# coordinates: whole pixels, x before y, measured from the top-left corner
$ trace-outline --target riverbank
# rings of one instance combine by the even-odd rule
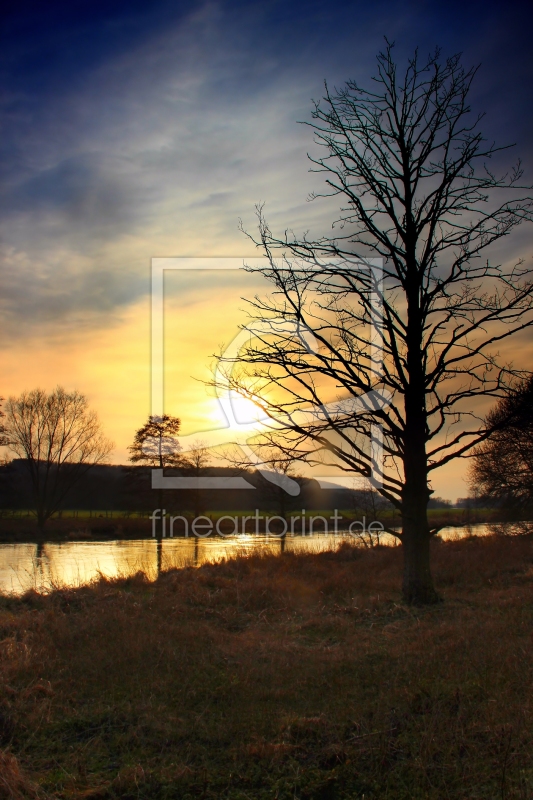
[[[149,516],[126,515],[121,512],[63,512],[61,516],[55,516],[48,521],[44,532],[38,531],[35,517],[28,513],[17,512],[0,517],[0,544],[61,542],[70,541],[100,541],[144,539],[152,536],[153,524]],[[447,509],[429,509],[428,514],[430,524],[434,527],[456,526],[461,527],[478,524],[504,521],[496,509],[475,509],[451,508]],[[231,533],[235,524],[231,521],[235,516],[240,531],[243,518],[248,521],[247,530],[254,528],[254,518],[246,512],[205,512],[207,518],[216,523],[221,517],[225,518],[221,526],[223,534]],[[350,510],[339,511],[342,518],[338,524],[344,530],[354,521],[361,521],[365,516],[366,524],[372,522],[367,513],[356,514]],[[389,511],[380,513],[378,520],[385,526],[397,527],[400,523],[398,516]],[[308,511],[307,518],[324,516],[333,530],[334,524],[330,518],[331,510]],[[175,531],[177,535],[183,533],[184,525],[181,521],[176,523]],[[255,527],[258,533],[265,534],[264,521],[260,521]],[[293,526],[295,532],[301,532],[301,523],[300,516]],[[192,515],[184,514],[190,528],[193,519]],[[314,524],[318,533],[324,525],[318,521]],[[271,533],[281,529],[279,524],[273,524]],[[275,511],[260,512],[272,516]],[[289,514],[288,527],[290,531],[291,525]],[[171,524],[167,521],[167,534]]]
[[[476,538],[433,544],[434,573],[445,603],[431,609],[408,609],[400,603],[401,553],[399,548],[358,549],[345,545],[336,552],[246,558],[163,574],[155,584],[140,575],[130,580],[102,581],[94,587],[0,600],[0,798],[134,798],[326,800],[430,798],[529,798],[533,791],[533,727],[531,702],[533,675],[533,538],[525,536]]]
[[[79,516],[69,516],[55,517],[48,521],[44,532],[39,532],[35,517],[30,515],[20,516],[6,516],[0,518],[0,544],[25,543],[37,543],[91,540],[96,541],[107,541],[121,539],[138,539],[151,537],[151,522],[149,518],[135,517],[128,517],[110,514],[107,518],[103,515],[97,517]]]

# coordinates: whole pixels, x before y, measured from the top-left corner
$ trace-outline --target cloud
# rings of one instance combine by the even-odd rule
[[[524,2],[422,3],[411,0],[311,2],[206,2],[112,0],[105,4],[53,0],[29,23],[23,13],[4,38],[1,64],[0,139],[0,334],[5,347],[2,395],[40,384],[51,389],[58,381],[87,392],[119,446],[115,457],[125,460],[133,432],[149,413],[150,263],[151,256],[254,256],[255,248],[238,230],[238,218],[252,232],[255,228],[254,204],[264,201],[272,230],[328,232],[337,214],[337,201],[305,202],[309,191],[322,188],[322,175],[309,174],[306,152],[313,149],[311,130],[295,123],[310,119],[311,98],[322,96],[324,78],[338,87],[349,77],[368,85],[385,33],[396,42],[401,58],[419,44],[423,54],[441,43],[445,54],[464,50],[466,63],[484,62],[472,94],[476,106],[489,112],[483,126],[489,137],[519,142],[518,152],[531,164],[531,106],[522,102],[532,78],[527,25],[515,24],[527,15]],[[181,414],[188,425],[199,424],[209,401],[200,383],[213,352],[233,334],[241,295],[263,290],[252,281],[240,286],[241,274],[185,273],[168,277],[169,353],[174,359],[169,378],[171,412]],[[531,256],[531,234],[524,225],[515,237],[501,242],[494,258],[509,262],[519,254]],[[466,494],[465,488],[450,489],[459,474],[456,466],[434,485],[438,494]],[[530,355],[526,335],[515,350],[521,366]]]
[[[336,201],[308,204],[305,199],[312,189],[321,188],[321,175],[309,175],[306,152],[313,147],[310,130],[295,123],[310,116],[310,97],[320,95],[325,75],[333,82],[355,73],[364,81],[372,73],[384,23],[399,33],[414,26],[411,37],[434,24],[432,16],[416,16],[410,7],[388,6],[387,18],[359,9],[357,30],[337,25],[335,14],[312,5],[303,19],[296,8],[284,11],[278,4],[234,7],[221,3],[207,3],[171,19],[166,27],[148,26],[145,38],[139,36],[68,77],[56,78],[56,94],[49,86],[38,95],[19,85],[3,98],[4,138],[2,168],[0,243],[3,260],[2,307],[5,333],[20,336],[37,329],[42,336],[55,326],[108,325],[116,312],[149,292],[149,259],[155,255],[253,255],[253,245],[239,233],[237,222],[241,216],[247,229],[255,228],[254,203],[266,201],[266,212],[274,228],[325,232],[336,215]],[[351,20],[347,4],[338,4],[339,19]]]
[[[77,92],[60,96],[40,110],[38,119],[29,124],[13,123],[19,131],[17,169],[11,171],[1,194],[4,289],[1,304],[7,321],[19,335],[33,326],[98,323],[105,325],[111,307],[134,302],[148,290],[148,264],[151,255],[250,253],[250,246],[238,231],[238,218],[247,214],[252,223],[254,202],[281,198],[293,205],[306,196],[306,170],[302,131],[294,125],[294,109],[306,87],[265,82],[260,93],[233,93],[233,85],[239,84],[248,54],[235,54],[228,31],[218,27],[221,15],[215,6],[207,6],[174,29],[99,67]],[[255,58],[255,72],[269,70]]]

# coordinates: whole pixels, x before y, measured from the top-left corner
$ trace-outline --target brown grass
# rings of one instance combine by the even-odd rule
[[[38,789],[22,772],[16,758],[9,752],[0,750],[0,800],[30,800],[34,798],[38,798],[42,796]]]
[[[471,539],[434,545],[434,576],[447,602],[429,609],[410,610],[400,603],[401,549],[358,550],[345,545],[334,553],[253,557],[167,573],[154,585],[141,576],[42,597],[32,592],[21,599],[3,599],[0,611],[0,742],[14,798],[36,796],[18,764],[45,795],[60,798],[265,798],[313,800],[332,798],[526,799],[533,796],[531,689],[533,674],[533,541],[528,537]]]

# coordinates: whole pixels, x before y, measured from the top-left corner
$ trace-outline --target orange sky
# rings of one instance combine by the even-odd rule
[[[116,463],[125,463],[135,430],[146,420],[150,410],[150,298],[145,298],[115,313],[106,327],[70,324],[54,334],[47,330],[41,337],[33,331],[13,341],[11,347],[4,350],[2,358],[3,394],[15,394],[38,386],[50,391],[57,384],[84,392],[99,415],[106,434],[117,443],[112,459]],[[213,428],[221,418],[217,400],[203,382],[210,379],[214,353],[236,335],[239,323],[245,322],[243,295],[249,297],[263,286],[261,279],[242,273],[205,272],[195,273],[173,272],[167,275],[165,286],[165,412],[181,417],[183,434],[200,433]],[[465,462],[451,463],[434,475],[433,486],[436,494],[453,500],[468,493],[464,482]],[[522,347],[530,351],[529,334],[522,340]],[[515,361],[521,354],[515,342]]]
[[[484,3],[484,15],[462,9],[460,26],[446,4],[391,3],[385,18],[378,4],[360,4],[355,25],[338,25],[353,12],[336,4],[199,2],[188,5],[152,3],[68,4],[68,13],[54,14],[47,5],[29,15],[23,5],[13,3],[4,44],[5,87],[0,112],[2,124],[0,213],[0,395],[7,396],[40,386],[49,391],[59,384],[84,392],[99,414],[106,434],[115,440],[114,462],[124,462],[135,431],[150,414],[150,261],[153,256],[199,255],[257,256],[254,246],[238,229],[256,231],[255,205],[261,203],[274,233],[282,236],[286,228],[315,237],[331,234],[333,221],[339,219],[339,197],[306,202],[310,194],[325,192],[322,173],[310,171],[308,156],[324,155],[308,127],[314,104],[324,93],[324,80],[340,89],[349,78],[371,87],[386,25],[401,64],[423,43],[421,52],[442,45],[444,57],[463,51],[466,69],[481,62],[471,97],[474,113],[487,112],[481,128],[488,141],[517,142],[516,150],[502,152],[491,167],[504,174],[520,156],[526,168],[525,184],[531,184],[531,105],[523,101],[530,83],[529,33],[501,3]],[[185,435],[213,426],[218,406],[203,386],[214,351],[235,335],[239,322],[240,295],[251,291],[251,285],[207,274],[169,277],[166,313],[166,410],[181,417]],[[501,241],[485,255],[505,263],[532,256],[530,226],[526,225]],[[464,463],[453,462],[433,480],[436,493],[452,499],[466,494]],[[530,334],[506,349],[518,367],[532,367]]]

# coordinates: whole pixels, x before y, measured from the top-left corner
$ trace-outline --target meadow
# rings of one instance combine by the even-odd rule
[[[533,795],[533,725],[532,716],[533,640],[533,537],[487,536],[433,544],[434,578],[446,602],[424,609],[408,608],[400,602],[401,548],[357,548],[344,544],[335,552],[254,556],[165,573],[153,584],[141,574],[127,580],[101,581],[89,587],[0,599],[0,799],[49,798],[108,800],[112,798],[238,800],[403,800],[407,798],[525,800]]]

